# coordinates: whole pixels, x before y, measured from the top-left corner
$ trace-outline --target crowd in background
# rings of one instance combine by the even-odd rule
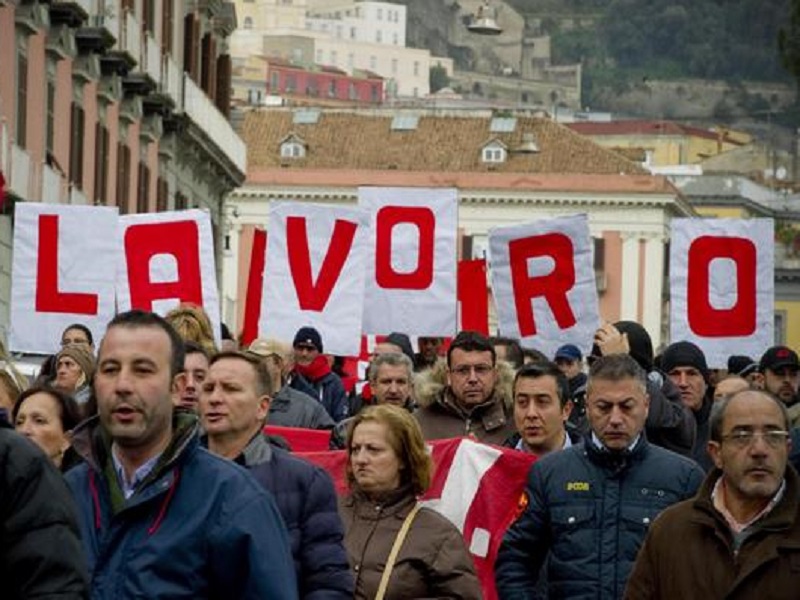
[[[5,351],[0,372],[0,476],[0,567],[17,598],[59,591],[66,597],[126,597],[481,598],[481,589],[467,544],[453,523],[417,502],[431,484],[432,465],[425,441],[461,436],[535,455],[518,518],[505,534],[496,563],[496,585],[500,598],[713,598],[792,597],[800,579],[794,566],[800,558],[800,490],[794,469],[800,444],[800,360],[791,348],[776,345],[755,359],[732,352],[726,369],[710,369],[699,346],[679,339],[656,353],[646,329],[631,320],[605,324],[596,331],[589,355],[567,343],[550,356],[521,346],[517,340],[464,331],[451,338],[411,337],[399,331],[378,339],[362,382],[341,357],[329,356],[317,328],[301,326],[291,343],[261,337],[241,349],[226,328],[216,337],[208,316],[197,306],[181,305],[163,318],[136,310],[116,316],[97,345],[90,330],[79,322],[66,328],[35,379],[25,378]],[[292,455],[287,441],[264,433],[265,424],[330,431],[330,448],[346,450],[348,494],[338,499],[328,473]],[[7,432],[12,427],[41,450]],[[30,574],[14,566],[31,564],[38,564]]]

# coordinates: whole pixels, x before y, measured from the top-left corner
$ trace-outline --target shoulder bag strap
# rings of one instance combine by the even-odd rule
[[[405,519],[395,539],[386,563],[375,599],[376,600],[383,600],[387,590],[389,581],[398,555],[412,523],[421,506],[418,502],[409,513]]]

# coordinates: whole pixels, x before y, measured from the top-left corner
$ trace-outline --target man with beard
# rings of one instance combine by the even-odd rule
[[[800,364],[797,353],[785,346],[774,346],[766,351],[761,358],[759,365],[759,370],[763,378],[763,387],[782,401],[789,408],[789,417],[792,427],[800,426],[800,403],[798,403],[798,388],[800,388]]]
[[[99,414],[74,430],[73,446],[85,461],[66,475],[77,505],[80,529],[94,599],[131,598],[298,598],[288,534],[272,497],[243,469],[199,447],[197,416],[187,411],[173,411],[172,396],[182,385],[184,364],[183,340],[166,320],[156,314],[135,310],[117,315],[110,323],[99,348],[98,367],[93,384]]]
[[[696,496],[665,511],[652,526],[639,555],[628,583],[625,598],[629,600],[662,600],[680,598],[724,598],[732,600],[758,598],[776,600],[797,598],[800,575],[797,567],[800,561],[800,481],[796,472],[786,464],[790,448],[786,406],[770,394],[759,390],[745,390],[715,403],[711,415],[711,439],[707,445],[716,467],[708,475]]]

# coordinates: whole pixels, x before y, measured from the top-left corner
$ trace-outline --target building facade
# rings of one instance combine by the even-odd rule
[[[321,99],[327,102],[342,102],[350,104],[379,105],[384,101],[384,79],[374,73],[356,71],[351,75],[337,68],[327,67],[308,69],[277,59],[267,59],[266,94],[301,99]]]
[[[0,170],[7,182],[0,234],[0,248],[11,247],[13,203],[30,202],[114,206],[123,214],[198,207],[209,211],[218,230],[223,219],[222,198],[245,179],[246,147],[229,124],[231,61],[226,41],[236,26],[233,4],[219,0],[159,2],[152,0],[82,0],[71,2],[0,1],[0,54],[3,66],[0,82]],[[0,252],[0,338],[4,337],[10,294],[10,252]]]

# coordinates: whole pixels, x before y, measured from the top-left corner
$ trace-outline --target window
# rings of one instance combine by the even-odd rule
[[[315,53],[315,62],[320,65],[323,61],[323,52],[321,49],[317,49]]]
[[[397,74],[398,64],[398,60],[393,58],[391,61],[391,73],[393,74]]]
[[[149,198],[150,178],[151,176],[150,169],[145,162],[140,162],[138,170],[138,183],[136,205],[136,211],[140,214],[148,212],[149,206]]]
[[[70,130],[70,160],[69,181],[79,189],[83,189],[83,174],[84,140],[85,114],[83,109],[78,103],[73,101],[71,109]]]
[[[246,29],[252,29],[253,23],[253,21],[251,17],[245,17],[243,23],[243,28]]]
[[[175,210],[185,210],[188,206],[188,198],[184,194],[180,192],[176,192],[175,197]]]
[[[350,30],[350,38],[352,39],[356,39],[357,33],[357,31],[355,27],[351,27]]]
[[[116,202],[121,214],[125,214],[128,212],[129,192],[130,179],[131,175],[131,152],[129,146],[123,142],[119,142],[117,146],[117,159],[118,161],[117,168]]]
[[[24,53],[20,52],[18,57],[17,84],[17,107],[16,124],[16,142],[21,148],[26,148],[27,128],[27,106],[28,64],[27,57]]]
[[[483,162],[492,163],[499,163],[505,161],[505,149],[498,145],[491,145],[484,148],[482,154],[482,158]]]
[[[413,66],[413,75],[415,76],[419,76],[419,69],[420,65],[419,61],[414,61]]]
[[[296,87],[296,79],[294,75],[286,74],[286,80],[285,91],[290,93],[295,91]]]
[[[108,162],[109,148],[109,130],[99,120],[95,127],[95,155],[94,200],[96,205],[107,205],[107,193],[109,166]]]
[[[275,92],[279,91],[280,74],[276,71],[272,71],[270,74],[270,81],[269,86],[271,91]]]
[[[357,90],[356,86],[354,82],[350,82],[348,88],[348,95],[350,100],[357,100],[358,98]]]
[[[282,158],[303,158],[305,155],[305,149],[304,145],[296,141],[288,141],[281,145],[280,153]]]
[[[376,17],[377,20],[382,20],[383,16],[383,10],[382,8],[378,8],[377,10]]]
[[[397,33],[395,31],[392,36],[392,41],[393,45],[399,45],[399,38]]]
[[[382,43],[382,32],[379,30],[377,30],[376,33],[376,42],[378,43]]]
[[[372,55],[370,58],[369,65],[370,63],[370,69],[374,71],[377,69],[377,60],[376,56]]]
[[[338,59],[337,51],[333,50],[332,50],[330,54],[330,61],[331,65],[337,65]]]
[[[47,104],[46,139],[46,151],[53,155],[54,152],[54,141],[55,117],[54,113],[55,109],[55,91],[56,87],[54,82],[48,77],[47,86],[47,96],[46,100]]]
[[[341,37],[342,39],[343,29],[341,25],[337,25],[336,28],[336,37],[340,39]]]
[[[163,177],[159,177],[157,181],[157,193],[156,208],[157,212],[164,212],[168,210],[168,183]]]
[[[328,90],[328,96],[332,98],[336,97],[336,81],[335,79],[331,79],[329,83]]]

